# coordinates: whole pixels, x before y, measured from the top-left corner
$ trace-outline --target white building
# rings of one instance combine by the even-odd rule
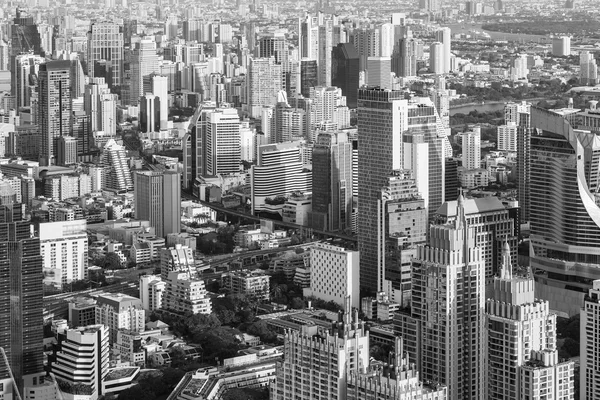
[[[497,129],[497,150],[502,151],[517,152],[517,133],[518,127],[514,122],[510,122],[506,125],[498,126]]]
[[[78,393],[62,390],[62,397],[66,400],[94,400],[103,395],[102,390],[102,381],[108,372],[109,364],[109,329],[104,325],[92,325],[73,329],[69,329],[59,332],[59,341],[58,348],[55,354],[55,361],[50,363],[50,369],[58,381],[62,381],[69,386],[80,385],[88,388],[91,394],[85,395]]]
[[[444,27],[435,32],[435,40],[442,44],[443,73],[446,74],[451,71],[451,29],[447,27]]]
[[[208,296],[204,283],[204,280],[195,278],[187,272],[175,272],[169,272],[166,282],[166,286],[163,298],[163,308],[170,311],[183,314],[187,313],[198,314],[210,314],[212,311],[212,305],[211,300]]]
[[[162,308],[163,297],[166,286],[166,282],[164,282],[160,276],[154,275],[144,275],[140,277],[139,284],[139,294],[144,310],[151,311]]]
[[[580,382],[575,383],[580,385],[580,395],[582,400],[591,400],[600,398],[600,360],[598,356],[600,349],[600,280],[593,281],[593,288],[589,290],[589,294],[585,299],[584,304],[581,310],[580,323]]]
[[[502,263],[499,277],[494,277],[492,298],[488,299],[486,305],[487,327],[488,397],[492,399],[503,398],[539,398],[566,399],[571,399],[574,391],[573,376],[574,366],[572,361],[559,363],[556,339],[556,315],[550,312],[549,302],[534,298],[534,276],[513,276],[509,244],[505,243],[502,253]]]
[[[95,313],[96,324],[104,324],[109,328],[110,340],[111,343],[115,341],[118,329],[124,329],[140,332],[145,329],[145,311],[142,306],[140,299],[123,294],[106,294],[98,295]]]
[[[39,224],[39,231],[41,254],[43,258],[43,262],[44,284],[53,286],[60,289],[65,285],[73,281],[87,279],[88,255],[88,239],[86,231],[87,225],[86,220],[75,220],[73,221],[67,221],[43,223]]]
[[[481,133],[481,128],[478,126],[473,128],[472,132],[466,132],[461,134],[462,138],[462,167],[471,170],[480,168],[481,162],[481,145],[480,141]]]
[[[195,262],[192,249],[186,246],[176,245],[174,247],[160,250],[161,270],[161,277],[166,283],[169,273],[175,271],[180,272],[195,272]]]
[[[562,36],[553,38],[552,47],[552,54],[556,56],[569,56],[571,53],[571,38],[566,36]]]
[[[359,283],[359,255],[358,251],[351,251],[344,248],[323,243],[318,243],[311,249],[311,279],[310,288],[304,289],[305,295],[313,296],[326,301],[333,301],[341,306],[345,306],[345,299],[350,295],[352,300],[351,306],[358,309],[360,306]]]

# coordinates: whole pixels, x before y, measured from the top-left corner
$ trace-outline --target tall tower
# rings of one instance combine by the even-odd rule
[[[464,200],[461,193],[457,202],[456,219],[453,223],[431,226],[427,245],[420,245],[412,264],[412,298],[410,315],[400,313],[395,316],[399,333],[406,338],[406,350],[416,362],[423,380],[439,383],[448,386],[448,399],[485,399],[485,278],[485,268],[483,256],[475,240],[476,230],[466,224]]]
[[[40,240],[31,236],[29,222],[21,220],[20,205],[13,206],[0,206],[0,276],[0,346],[4,349],[17,385],[22,394],[24,386],[30,386],[31,377],[43,376],[43,333],[41,327],[43,323],[42,316],[42,258],[40,254]],[[9,374],[3,359],[0,363],[0,382],[6,382],[1,392],[5,394],[11,382],[7,381]]]
[[[430,72],[437,74],[444,74],[444,47],[442,43],[438,42],[433,42],[430,47],[429,68]]]
[[[361,288],[374,292],[382,291],[383,276],[378,276],[377,259],[377,231],[378,199],[392,171],[402,169],[402,134],[408,127],[408,102],[401,91],[380,90],[375,88],[364,88],[358,90],[358,146],[360,150],[358,156],[358,246],[361,256]]]
[[[70,61],[51,61],[40,65],[39,80],[39,120],[41,140],[40,155],[40,161],[42,165],[50,165],[54,164],[57,156],[57,149],[56,142],[59,137],[71,134],[71,119],[72,117],[70,87],[70,71],[71,65]]]
[[[345,231],[351,229],[352,199],[352,183],[353,179],[352,162],[352,144],[346,133],[342,132],[322,133],[317,136],[317,140],[312,153],[313,172],[312,181],[312,210],[309,214],[311,225],[314,229],[333,231]]]
[[[239,116],[237,110],[233,108],[228,108],[226,104],[221,108],[217,108],[208,114],[202,139],[203,143],[203,159],[205,163],[202,175],[206,175],[229,174],[239,172],[241,159],[240,126]]]
[[[451,71],[451,28],[445,27],[437,31],[435,34],[436,41],[441,43],[442,45],[443,72],[445,75]]]
[[[583,400],[592,400],[600,397],[600,362],[598,359],[598,352],[600,348],[600,280],[595,280],[592,287],[585,298],[580,319],[580,360],[581,364],[580,377],[580,382],[576,382],[580,387],[580,398]]]
[[[347,99],[347,105],[351,108],[356,108],[357,104],[357,93],[359,85],[359,57],[354,46],[350,43],[339,43],[332,49],[332,66],[331,85],[341,88],[343,94]]]
[[[510,246],[505,242],[502,253],[502,263],[499,275],[493,281],[493,295],[486,301],[487,330],[487,373],[488,399],[520,399],[535,391],[534,379],[538,376],[544,376],[546,383],[543,387],[544,392],[538,394],[553,393],[552,398],[563,399],[571,399],[573,394],[573,379],[574,363],[570,361],[559,363],[556,342],[556,315],[551,313],[548,302],[534,298],[534,278],[528,273],[525,277],[513,274]]]
[[[259,118],[263,106],[275,104],[278,94],[283,88],[283,73],[282,66],[275,63],[275,57],[269,58],[261,58],[251,59],[247,79],[248,106],[251,116],[255,118]]]
[[[156,236],[161,237],[165,237],[170,233],[180,233],[180,227],[181,199],[180,176],[177,172],[167,170],[163,172],[153,171],[144,171],[136,172],[134,176],[135,208],[136,218],[150,221],[151,226],[155,227]]]
[[[106,145],[102,154],[101,163],[105,166],[103,188],[104,188],[118,192],[124,192],[133,190],[133,183],[127,157],[126,151],[124,147],[119,145],[113,140],[109,140]]]
[[[106,22],[92,23],[88,35],[88,53],[87,62],[88,76],[93,77],[98,76],[98,71],[96,71],[96,63],[102,60],[106,60],[108,73],[106,77],[107,82],[110,87],[121,86],[123,83],[123,70],[124,52],[122,26],[112,23]]]
[[[159,73],[158,58],[156,51],[156,41],[149,39],[142,39],[136,46],[133,52],[131,64],[131,79],[130,96],[131,104],[138,104],[141,96],[148,92],[153,92],[148,88],[144,89],[144,78],[154,73]]]

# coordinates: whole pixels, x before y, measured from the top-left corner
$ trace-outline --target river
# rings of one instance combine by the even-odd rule
[[[505,102],[491,102],[484,104],[471,104],[461,105],[454,107],[451,106],[450,111],[450,116],[460,113],[467,114],[472,111],[476,110],[479,112],[489,112],[496,111],[504,109]]]
[[[533,41],[543,43],[549,43],[550,40],[549,37],[541,35],[532,35],[516,34],[500,32],[488,31],[483,31],[490,35],[491,39],[497,40],[516,41],[522,42]],[[464,33],[468,33],[470,31],[482,31],[482,24],[477,24],[473,25],[469,23],[465,23],[463,24],[450,24],[445,26],[451,28],[452,34]]]

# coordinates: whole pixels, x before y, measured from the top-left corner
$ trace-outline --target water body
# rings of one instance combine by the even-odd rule
[[[472,111],[476,110],[481,113],[482,112],[492,112],[502,110],[504,110],[505,102],[489,102],[491,103],[481,104],[461,105],[454,107],[450,107],[450,116],[452,116],[459,113],[463,114],[467,114]]]
[[[500,32],[487,31],[482,30],[482,24],[477,24],[473,25],[469,23],[465,23],[463,24],[455,24],[445,25],[450,28],[451,28],[452,34],[456,34],[461,33],[467,34],[471,31],[475,31],[484,32],[490,35],[490,38],[494,40],[501,40],[510,41],[525,42],[532,41],[542,43],[550,43],[550,38],[546,36],[540,35],[532,35],[516,34]]]

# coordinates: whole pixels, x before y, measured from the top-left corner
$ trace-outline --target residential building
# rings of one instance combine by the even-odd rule
[[[161,277],[163,281],[166,281],[170,272],[196,272],[193,250],[186,246],[176,245],[170,248],[164,248],[160,250],[160,261]]]
[[[181,272],[173,271],[168,273],[165,290],[163,294],[163,302],[162,307],[167,310],[183,315],[188,313],[195,314],[210,314],[212,311],[211,299],[207,294],[203,279],[198,279],[195,275],[188,272]]]
[[[111,343],[115,342],[118,329],[125,329],[140,332],[145,329],[145,312],[140,299],[123,294],[107,294],[100,294],[97,298],[96,311],[96,324],[102,324],[108,327],[109,331],[109,338]]]
[[[600,347],[600,335],[599,331],[600,321],[600,280],[595,280],[592,287],[584,298],[583,307],[581,308],[580,325],[580,381],[574,383],[579,385],[580,389],[580,399],[585,400],[589,400],[596,399],[600,394],[600,360],[598,360],[598,350]]]
[[[236,108],[228,108],[228,104],[221,104],[221,107],[208,111],[205,115],[201,132],[196,131],[197,139],[197,146],[202,153],[197,156],[201,159],[200,172],[200,176],[213,176],[219,174],[232,174],[240,171],[241,155],[240,128],[240,120]]]
[[[571,38],[567,36],[560,36],[558,37],[554,37],[552,43],[552,54],[555,56],[565,57],[571,55]]]
[[[88,266],[88,238],[86,230],[87,224],[85,220],[76,220],[72,221],[52,222],[39,224],[40,251],[43,258],[43,272],[44,276],[43,281],[44,285],[49,285],[56,289],[63,289],[65,285],[74,281],[84,280],[88,278],[87,270]]]
[[[430,45],[429,54],[429,72],[436,74],[444,74],[445,63],[444,62],[444,45],[439,42],[435,42]]]
[[[391,62],[391,57],[387,57],[368,57],[367,62],[367,85],[374,87],[379,87],[383,89],[392,89]]]
[[[497,126],[497,149],[500,151],[517,152],[517,143],[518,127],[514,122],[510,122],[505,125]]]
[[[134,186],[129,166],[125,148],[119,145],[113,140],[109,140],[105,147],[100,161],[105,168],[104,172],[103,187],[109,190],[117,192],[124,192],[133,190]]]
[[[100,324],[63,330],[58,333],[58,343],[53,353],[49,358],[50,371],[54,374],[62,391],[66,392],[63,396],[68,397],[80,394],[76,387],[81,391],[85,390],[88,399],[94,400],[103,395],[102,388],[102,380],[107,376],[109,365],[109,328],[105,325]]]
[[[359,253],[345,248],[318,242],[311,250],[310,262],[311,272],[311,278],[310,289],[304,289],[305,295],[313,296],[324,301],[332,301],[341,306],[346,306],[346,298],[350,297],[352,299],[351,306],[354,308],[359,308],[360,301],[359,286]]]
[[[485,318],[485,262],[480,249],[476,244],[476,229],[468,224],[465,214],[464,200],[461,194],[456,205],[456,219],[446,225],[431,225],[427,244],[418,246],[417,254],[412,263],[412,287],[411,308],[409,312],[399,312],[395,314],[396,333],[405,337],[405,348],[411,359],[416,360],[421,379],[447,386],[449,399],[483,399],[486,393],[485,362],[486,335]]]
[[[465,132],[461,134],[462,140],[462,167],[468,170],[472,170],[481,168],[481,127],[478,126],[473,128],[471,132]]]
[[[489,399],[522,398],[529,396],[533,398],[573,399],[574,387],[573,377],[574,365],[573,361],[558,362],[558,354],[556,338],[556,315],[550,312],[548,301],[534,299],[534,278],[528,271],[526,276],[518,275],[513,270],[510,247],[506,242],[503,247],[501,268],[498,276],[493,279],[493,295],[486,301],[487,330],[487,383]]]
[[[88,36],[87,55],[86,59],[87,63],[87,75],[91,77],[103,76],[103,71],[106,76],[109,87],[121,86],[124,82],[124,51],[122,26],[114,23],[106,22],[95,22],[91,24]]]
[[[134,176],[135,214],[137,219],[148,220],[155,229],[158,237],[164,238],[170,233],[180,233],[181,206],[181,189],[180,174],[171,170],[166,170],[162,172],[156,171],[142,171],[136,172]]]
[[[270,275],[265,274],[259,270],[250,271],[248,270],[244,270],[240,271],[235,271],[224,274],[222,278],[223,287],[233,293],[242,294],[255,297],[261,300],[268,300],[270,296]]]
[[[260,118],[261,109],[264,106],[275,104],[279,92],[284,89],[283,80],[283,75],[282,66],[277,64],[274,57],[268,58],[251,58],[247,76],[248,110],[252,118]]]
[[[588,51],[581,51],[580,54],[580,66],[579,83],[580,85],[595,86],[598,82],[598,66],[595,59],[594,54],[592,54]]]
[[[575,130],[564,117],[553,112],[535,108],[531,108],[531,125],[533,132],[530,137],[530,212],[531,236],[530,264],[536,276],[536,296],[550,302],[550,308],[571,315],[579,313],[586,291],[591,288],[594,280],[600,278],[600,272],[596,267],[600,259],[597,249],[600,245],[600,209],[597,192],[600,181],[593,167],[599,156],[600,143],[596,134],[586,131]]]
[[[166,282],[164,282],[160,276],[154,275],[144,275],[140,277],[139,290],[139,294],[144,310],[150,312],[162,308],[163,297],[166,286]]]
[[[96,302],[94,298],[81,297],[77,297],[68,303],[68,321],[71,327],[81,327],[95,324],[95,314]]]
[[[451,73],[451,28],[445,27],[435,32],[436,41],[442,44],[442,53],[443,67],[442,69],[444,74]]]

